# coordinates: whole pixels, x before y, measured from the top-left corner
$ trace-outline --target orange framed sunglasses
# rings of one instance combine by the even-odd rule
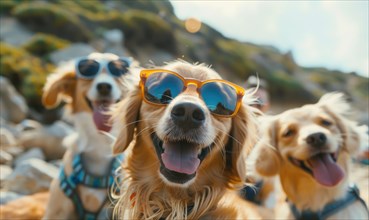
[[[149,70],[142,70],[140,74],[140,85],[142,94],[144,101],[150,104],[161,106],[169,104],[174,98],[187,89],[188,85],[195,85],[198,93],[205,104],[212,114],[223,117],[232,117],[236,115],[241,105],[242,99],[245,93],[244,88],[228,81],[221,79],[216,79],[201,81],[191,78],[185,78],[173,71],[161,69],[151,69]]]

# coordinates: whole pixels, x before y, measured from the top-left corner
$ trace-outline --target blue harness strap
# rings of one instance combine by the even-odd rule
[[[291,203],[290,204],[290,208],[296,220],[324,220],[356,201],[360,201],[366,208],[367,209],[366,203],[365,202],[360,196],[359,190],[356,185],[352,185],[354,186],[350,186],[346,195],[343,199],[335,201],[326,205],[323,209],[323,210],[317,212],[313,212],[308,210],[300,212],[296,207],[296,206]]]
[[[100,189],[108,189],[114,187],[116,187],[114,183],[115,170],[119,167],[123,159],[123,155],[121,154],[112,159],[109,169],[106,175],[102,176],[96,176],[89,173],[87,171],[84,167],[83,158],[81,154],[77,154],[73,159],[73,163],[72,165],[73,169],[72,173],[67,177],[63,166],[61,168],[59,177],[60,181],[60,186],[63,191],[73,202],[75,206],[79,219],[88,220],[95,220],[98,216],[105,205],[109,199],[108,196],[100,207],[96,212],[91,212],[85,209],[81,200],[76,190],[77,185],[82,185],[93,188]]]
[[[245,199],[259,205],[261,205],[261,202],[258,197],[259,197],[259,194],[264,183],[263,181],[259,181],[253,186],[245,186],[245,187],[241,189],[241,196]]]

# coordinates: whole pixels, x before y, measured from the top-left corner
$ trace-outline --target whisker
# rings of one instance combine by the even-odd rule
[[[157,126],[157,124],[155,124],[151,126],[146,126],[148,127],[144,128],[137,133],[136,135],[137,137],[143,133],[143,132],[148,130],[151,129],[155,129]],[[152,132],[150,134],[154,133],[156,132]]]
[[[231,138],[239,144],[241,145],[243,144],[234,137],[227,132],[224,131],[219,128],[215,127],[212,127],[215,129],[219,131],[223,134],[224,134],[230,138]]]
[[[144,134],[142,133],[148,130],[152,128],[151,127],[147,127],[145,128],[141,130],[139,130],[141,131],[137,133],[136,136],[137,137],[141,135],[142,134]]]
[[[138,122],[153,120],[157,120],[161,118],[158,117],[156,118],[148,118],[137,120],[134,121],[126,124],[124,124],[124,126],[119,129],[124,129],[128,127],[130,125],[134,124]],[[116,124],[117,124],[117,122],[113,123]]]

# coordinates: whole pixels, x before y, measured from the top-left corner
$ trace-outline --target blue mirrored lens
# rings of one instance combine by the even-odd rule
[[[85,59],[87,60],[81,60],[77,65],[78,70],[81,76],[87,78],[91,78],[95,77],[99,70],[100,66],[100,65],[97,61],[93,60]]]
[[[162,72],[158,72],[150,75],[146,80],[144,91],[145,98],[149,101],[155,103],[162,104],[166,104],[170,103],[172,99],[179,95],[182,92],[184,85],[182,80],[176,76],[168,73]]]
[[[113,76],[118,77],[123,75],[128,72],[129,63],[127,61],[119,59],[119,60],[112,61],[108,63],[108,68],[110,72]]]
[[[224,83],[218,82],[210,82],[203,85],[200,90],[200,94],[202,98],[209,110],[213,113],[221,115],[232,115],[236,108],[237,102],[237,94],[235,89],[229,85]]]

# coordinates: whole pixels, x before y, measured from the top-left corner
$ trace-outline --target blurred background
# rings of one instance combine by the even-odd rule
[[[132,56],[144,67],[152,63],[159,65],[178,58],[191,62],[203,62],[210,65],[226,79],[246,87],[249,76],[257,76],[264,80],[270,99],[269,113],[274,114],[290,108],[317,101],[321,95],[331,91],[340,91],[346,93],[355,113],[351,116],[360,123],[369,124],[368,33],[368,1],[272,1],[175,1],[163,0],[159,1],[135,0],[0,0],[0,55],[1,161],[1,188],[7,188],[7,198],[11,200],[19,196],[47,190],[49,182],[58,173],[52,168],[40,170],[40,163],[30,164],[16,175],[14,170],[21,161],[28,158],[36,158],[48,162],[43,165],[57,167],[65,150],[61,146],[61,140],[73,131],[73,125],[61,120],[61,109],[45,110],[41,104],[42,88],[47,77],[60,62],[86,55],[94,51],[115,53],[122,56]],[[26,192],[19,177],[27,178],[21,172],[34,173],[33,179],[25,179],[24,182],[35,181],[34,185],[28,183]],[[364,174],[365,185],[368,189],[368,176]],[[2,190],[1,203],[7,201]]]
[[[177,16],[182,19],[190,17],[195,17],[217,29],[225,35],[243,41],[264,45],[272,45],[284,52],[291,51],[297,63],[303,66],[322,66],[332,69],[338,69],[347,72],[356,72],[361,75],[368,77],[368,58],[369,20],[368,15],[369,1],[214,1],[210,4],[206,1],[172,1]]]
[[[368,1],[276,2],[230,1],[149,1],[81,0],[77,1],[51,0],[37,1],[1,0],[1,33],[0,74],[8,79],[25,98],[33,111],[33,116],[48,123],[55,118],[36,114],[43,111],[40,101],[41,89],[47,76],[59,62],[87,54],[93,50],[114,52],[120,55],[132,56],[145,66],[151,61],[158,65],[177,58],[192,62],[203,62],[209,64],[225,78],[244,86],[249,76],[258,76],[267,82],[270,95],[272,111],[277,113],[287,108],[314,101],[323,94],[329,91],[343,91],[348,95],[358,113],[354,115],[357,119],[368,124],[368,92],[369,88],[368,69]]]

